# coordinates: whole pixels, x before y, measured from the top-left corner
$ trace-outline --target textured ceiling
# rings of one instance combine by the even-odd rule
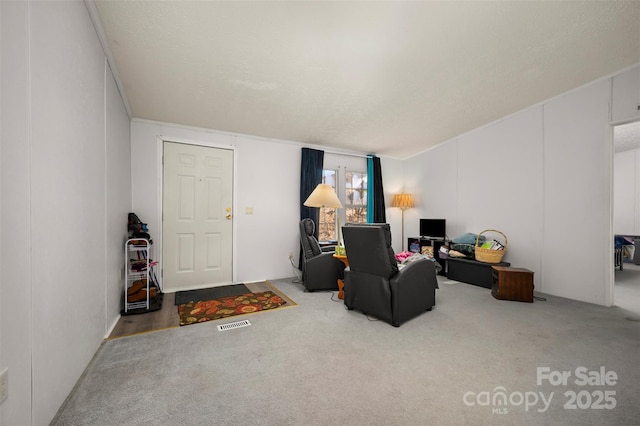
[[[442,2],[240,1],[95,1],[126,100],[134,118],[148,119],[404,158],[422,151],[458,135],[640,61],[640,2],[541,2],[501,1]]]

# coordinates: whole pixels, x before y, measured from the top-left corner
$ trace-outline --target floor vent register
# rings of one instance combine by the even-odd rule
[[[219,331],[225,331],[242,327],[246,327],[251,325],[251,324],[248,320],[244,320],[242,321],[238,321],[236,322],[219,325],[217,327]]]

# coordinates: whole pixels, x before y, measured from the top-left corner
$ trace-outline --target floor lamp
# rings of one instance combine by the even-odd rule
[[[404,212],[407,208],[411,208],[415,206],[412,194],[401,193],[399,194],[395,194],[392,201],[392,207],[396,207],[401,209],[402,215],[402,250],[404,251],[405,238],[404,235]]]
[[[336,208],[336,215],[338,227],[337,235],[339,248],[343,246],[341,237],[339,216],[338,215],[337,209],[343,207],[339,199],[332,186],[320,183],[316,187],[303,204],[308,207],[322,208],[323,207]]]

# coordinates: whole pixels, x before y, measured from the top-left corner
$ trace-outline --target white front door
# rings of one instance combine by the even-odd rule
[[[163,193],[163,291],[170,292],[224,285],[232,283],[232,229],[233,150],[170,142],[164,142]]]

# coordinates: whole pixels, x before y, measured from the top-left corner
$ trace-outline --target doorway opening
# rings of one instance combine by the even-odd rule
[[[615,251],[613,297],[614,305],[631,312],[640,318],[640,121],[613,126],[613,135],[613,215],[614,253]]]

